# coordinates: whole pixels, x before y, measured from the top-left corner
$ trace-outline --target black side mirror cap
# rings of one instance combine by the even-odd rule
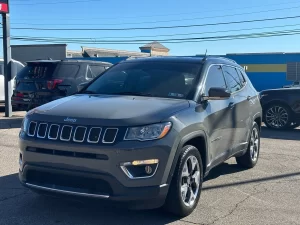
[[[209,89],[208,93],[209,95],[207,96],[203,96],[203,100],[222,100],[230,98],[231,94],[226,88],[213,87]]]

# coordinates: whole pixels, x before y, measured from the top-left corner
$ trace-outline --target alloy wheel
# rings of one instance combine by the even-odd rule
[[[272,127],[277,128],[281,128],[287,125],[289,118],[289,116],[287,111],[284,107],[278,106],[274,106],[270,108],[269,108],[266,113],[266,122]]]
[[[198,193],[200,188],[200,168],[198,160],[195,156],[189,156],[184,164],[181,176],[181,194],[182,200],[185,205],[189,207],[193,207],[197,198]]]
[[[251,135],[250,144],[250,154],[252,161],[256,161],[258,157],[259,149],[259,134],[257,128],[254,128],[252,131]]]

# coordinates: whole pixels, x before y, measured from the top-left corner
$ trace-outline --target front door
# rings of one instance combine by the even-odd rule
[[[231,99],[224,100],[208,100],[204,108],[206,112],[207,116],[204,122],[206,127],[208,128],[207,132],[209,137],[209,147],[210,145],[209,158],[211,159],[210,163],[212,167],[213,166],[223,161],[229,156],[232,144],[232,138],[234,135],[234,131],[232,123],[232,110]],[[222,71],[221,65],[212,65],[209,69],[207,75],[205,83],[203,95],[208,96],[208,92],[210,88],[214,87],[227,88]]]

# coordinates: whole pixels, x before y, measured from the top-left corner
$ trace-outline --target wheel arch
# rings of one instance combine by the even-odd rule
[[[172,179],[179,157],[182,152],[181,151],[182,148],[187,145],[191,145],[195,146],[198,150],[201,156],[203,168],[203,174],[205,174],[207,168],[208,156],[208,147],[207,136],[205,132],[201,130],[199,130],[186,135],[181,139],[177,147],[176,153],[169,174],[168,178],[167,183],[170,183]]]

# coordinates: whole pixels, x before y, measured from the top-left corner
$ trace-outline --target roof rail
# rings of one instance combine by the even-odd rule
[[[234,60],[224,57],[217,57],[228,61],[230,61],[237,64],[238,63]]]

